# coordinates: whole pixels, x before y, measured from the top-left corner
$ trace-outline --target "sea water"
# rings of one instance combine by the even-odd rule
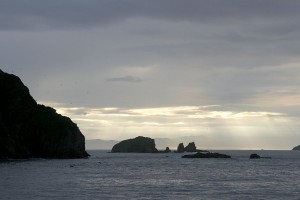
[[[300,199],[300,151],[216,151],[233,156],[231,159],[191,159],[181,158],[182,154],[172,153],[146,154],[108,153],[101,151],[90,151],[91,157],[87,159],[68,159],[64,160],[48,159],[40,159],[0,162],[0,199],[24,200],[47,199],[63,200],[102,199],[256,199]],[[250,153],[257,153],[262,156],[270,156],[270,159],[249,160]]]

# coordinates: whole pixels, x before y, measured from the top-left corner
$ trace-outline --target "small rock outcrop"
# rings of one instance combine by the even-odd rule
[[[172,151],[168,148],[170,147],[165,147],[167,148],[163,151],[166,153],[170,153]]]
[[[270,159],[273,157],[263,157],[257,154],[251,154],[249,158],[252,159]]]
[[[194,142],[191,142],[184,148],[185,152],[197,152],[197,149]]]
[[[231,158],[231,156],[225,154],[215,153],[203,153],[199,152],[195,154],[185,155],[181,157],[183,158]]]
[[[262,157],[257,154],[251,154],[249,158],[252,159],[260,159]]]
[[[293,150],[300,150],[300,145],[297,146],[292,149]]]
[[[177,151],[175,152],[179,153],[183,153],[185,150],[183,143],[180,143],[177,148]]]
[[[52,108],[37,104],[30,94],[28,89],[16,75],[8,74],[0,70],[0,159],[13,158],[29,158],[33,157],[46,158],[81,158],[89,156],[85,150],[85,139],[76,124],[72,122],[69,118],[59,114]]]
[[[160,150],[156,153],[170,153],[172,151],[168,148],[170,147],[166,147],[166,149],[164,150]]]
[[[115,145],[113,147],[111,151],[113,153],[158,153],[158,150],[154,147],[156,146],[155,143],[154,139],[153,139],[146,137],[139,136],[133,139],[130,139],[122,141]]]

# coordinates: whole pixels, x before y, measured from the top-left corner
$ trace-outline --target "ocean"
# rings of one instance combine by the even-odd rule
[[[38,159],[0,162],[0,200],[42,200],[46,199],[65,200],[118,199],[242,199],[291,199],[300,200],[300,151],[274,151],[260,150],[258,151],[215,151],[231,155],[232,159],[185,159],[180,157],[184,154],[170,153],[147,154],[125,153],[107,153],[103,151],[89,151],[91,157],[84,159],[68,159],[64,160],[52,159]],[[249,160],[250,153],[257,153],[262,156],[269,156],[273,159]]]

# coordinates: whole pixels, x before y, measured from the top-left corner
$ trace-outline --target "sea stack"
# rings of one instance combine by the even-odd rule
[[[76,124],[72,122],[69,118],[59,114],[52,108],[37,104],[37,103],[30,94],[28,89],[17,76],[0,71],[0,153],[0,159],[11,158],[29,158],[33,157],[46,158],[83,158],[89,156],[85,150],[85,139]]]
[[[194,142],[191,142],[184,148],[185,152],[197,152],[197,150]]]
[[[183,153],[185,150],[183,143],[180,143],[177,148],[177,151],[175,152],[179,153]]]

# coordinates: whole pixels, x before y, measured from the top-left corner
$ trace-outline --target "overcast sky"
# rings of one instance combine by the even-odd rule
[[[76,122],[87,139],[122,139],[142,135],[156,138],[190,136],[199,136],[199,140],[206,141],[210,137],[210,148],[250,148],[289,149],[300,143],[300,89],[300,1],[296,0],[166,0],[111,0],[107,1],[85,0],[54,0],[50,1],[30,0],[0,0],[0,65],[2,70],[19,76],[29,88],[32,95],[38,102],[55,107],[57,111],[70,117]]]

